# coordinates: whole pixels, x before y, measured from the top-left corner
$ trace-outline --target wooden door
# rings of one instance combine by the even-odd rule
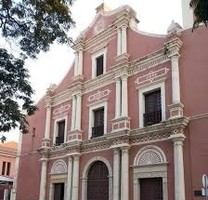
[[[145,179],[140,179],[140,200],[163,200],[163,195],[162,182],[162,178],[143,178]]]
[[[102,162],[100,161],[96,161],[91,167],[88,174],[87,187],[87,200],[108,200],[109,198],[109,185],[108,170],[107,166]]]

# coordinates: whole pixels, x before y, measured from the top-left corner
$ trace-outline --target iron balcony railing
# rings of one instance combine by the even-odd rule
[[[93,127],[92,128],[92,138],[99,137],[104,135],[104,125],[99,126]]]
[[[147,126],[155,124],[160,123],[162,119],[162,115],[161,112],[162,114],[161,110],[160,110],[153,112],[149,113],[145,113],[143,114],[144,122],[144,126]]]

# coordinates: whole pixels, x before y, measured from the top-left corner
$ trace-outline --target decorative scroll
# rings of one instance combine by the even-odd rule
[[[103,91],[98,91],[98,92],[94,94],[89,96],[88,99],[89,102],[97,101],[103,98],[104,97],[108,96],[111,91],[107,89]]]
[[[70,109],[71,105],[69,104],[65,105],[62,105],[59,107],[55,109],[54,108],[53,115],[58,115],[63,113],[64,112],[68,111]]]
[[[156,79],[158,79],[165,76],[168,72],[170,70],[167,68],[163,68],[158,70],[152,71],[151,71],[147,74],[143,76],[137,78],[135,82],[137,84],[142,84],[146,82],[152,82]]]

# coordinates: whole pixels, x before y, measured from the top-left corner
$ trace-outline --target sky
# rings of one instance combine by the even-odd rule
[[[140,22],[138,25],[138,30],[146,32],[160,34],[166,34],[168,27],[171,23],[172,20],[182,25],[182,21],[181,0],[76,0],[73,5],[71,9],[73,19],[76,23],[76,28],[73,28],[69,33],[71,37],[75,39],[92,21],[96,15],[96,11],[95,10],[100,4],[104,2],[113,9],[126,4],[132,7],[137,13],[137,17]],[[74,52],[70,47],[62,45],[62,46],[56,44],[51,47],[48,53],[41,53],[36,60],[29,60],[26,62],[26,66],[29,70],[30,74],[30,81],[32,86],[35,91],[35,94],[33,98],[36,102],[45,94],[47,88],[52,84],[59,84],[66,74],[70,68],[73,62],[74,58]],[[18,141],[18,130],[15,130],[6,135],[8,141],[13,140]]]

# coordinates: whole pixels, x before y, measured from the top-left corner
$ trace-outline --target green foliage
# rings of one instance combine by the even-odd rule
[[[193,25],[193,29],[194,29],[198,27],[200,23],[204,23],[205,25],[206,26],[207,26],[208,20],[208,0],[191,0],[190,2],[190,6],[194,9],[193,10],[195,17],[194,23]]]
[[[72,40],[67,34],[70,28],[74,27],[74,23],[71,17],[70,6],[72,6],[73,0],[0,0],[0,30],[1,36],[5,38],[9,43],[10,45],[15,46],[15,51],[19,51],[19,59],[0,46],[0,132],[5,132],[19,125],[21,132],[27,132],[27,124],[26,115],[31,115],[35,112],[36,108],[31,98],[33,91],[28,80],[29,76],[28,72],[24,67],[24,60],[28,58],[35,58],[42,51],[48,51],[50,47],[55,41],[61,44],[71,44]]]
[[[14,56],[10,54],[4,49],[0,49],[0,106],[0,131],[6,132],[13,128],[17,127],[19,125],[21,131],[24,133],[27,131],[27,126],[26,115],[21,110],[25,110],[28,115],[32,115],[36,109],[31,98],[33,91],[28,81],[29,75],[27,69],[24,68],[24,61],[19,59],[14,58]],[[22,106],[19,105],[18,100],[21,102]]]
[[[2,35],[7,38],[11,39],[15,38],[18,43],[23,55],[26,57],[35,57],[41,51],[48,51],[50,46],[55,40],[59,43],[71,44],[72,40],[67,34],[68,30],[74,25],[71,15],[69,7],[72,3],[72,0],[23,0],[19,1],[15,0],[2,0],[0,4],[0,27],[2,31]]]

